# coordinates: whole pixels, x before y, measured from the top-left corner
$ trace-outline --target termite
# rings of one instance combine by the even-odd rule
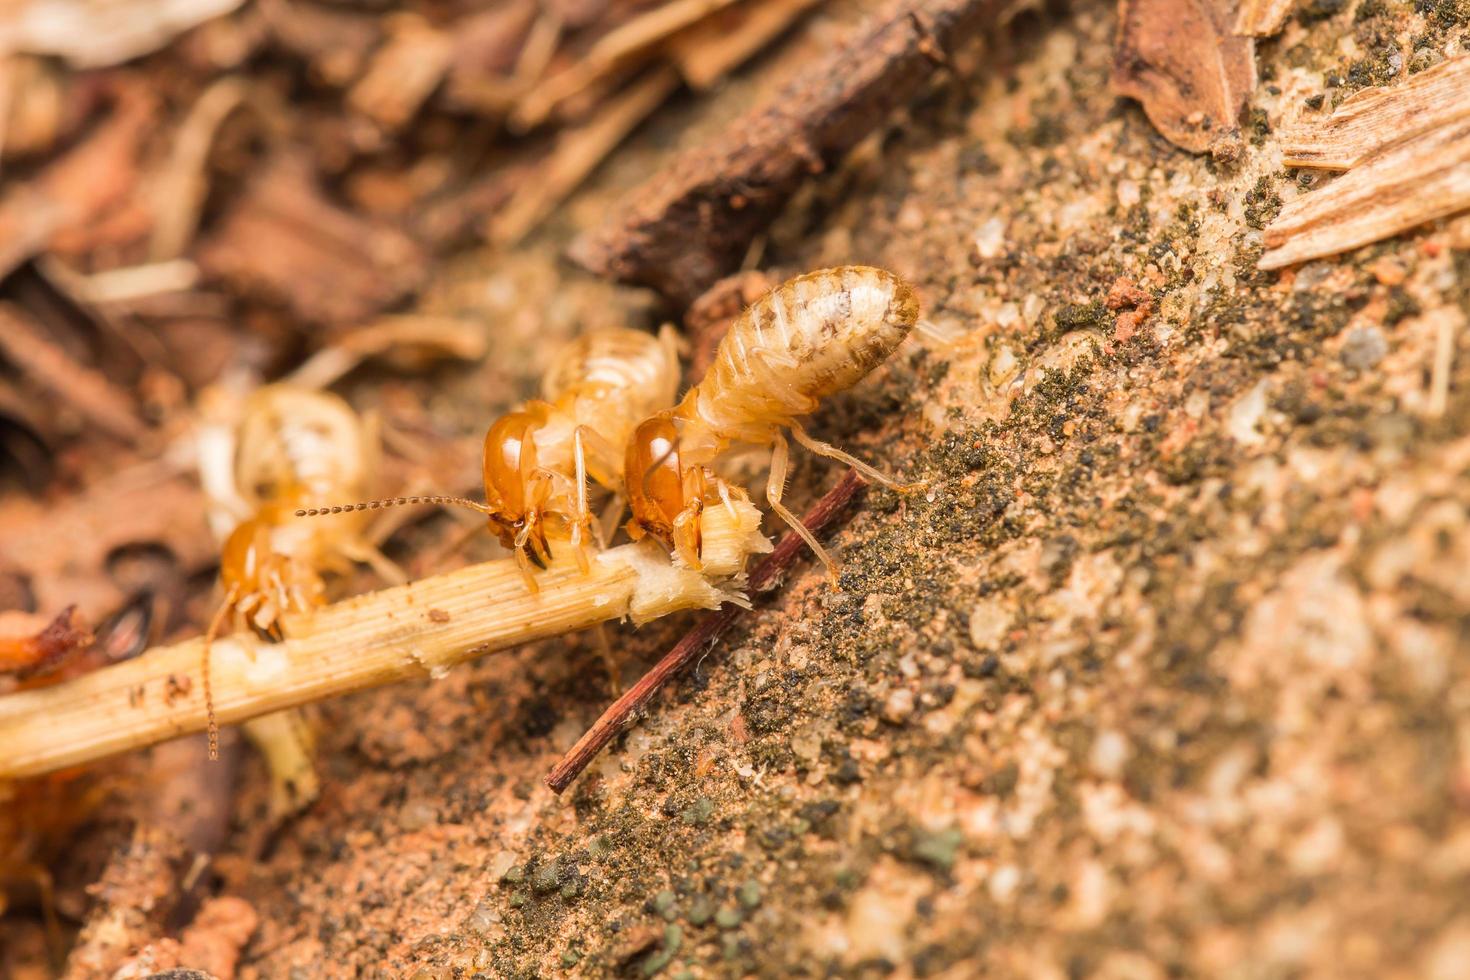
[[[623,448],[639,419],[673,402],[680,374],[673,330],[666,328],[657,336],[626,328],[608,328],[583,334],[563,351],[543,377],[541,399],[532,400],[496,420],[486,432],[483,457],[484,504],[460,497],[437,495],[401,497],[340,506],[301,508],[296,516],[331,515],[405,504],[428,503],[465,507],[486,516],[489,528],[516,557],[530,592],[538,591],[532,566],[551,562],[551,539],[568,540],[583,570],[588,569],[586,547],[598,532],[590,511],[587,478],[615,494],[623,489]]]
[[[219,567],[224,596],[205,634],[202,657],[203,693],[208,717],[209,758],[218,759],[218,730],[212,694],[210,655],[212,643],[231,617],[270,639],[280,639],[282,616],[308,611],[326,602],[324,572],[348,572],[353,562],[367,563],[389,580],[402,581],[402,573],[364,537],[364,515],[343,513],[328,521],[304,522],[289,520],[294,509],[365,492],[375,453],[374,443],[359,416],[340,398],[329,393],[287,385],[271,385],[254,392],[246,402],[236,432],[232,471],[235,494],[250,511],[224,540]],[[206,486],[220,484],[206,476]]]
[[[838,448],[812,438],[797,420],[815,411],[823,399],[855,385],[894,352],[918,323],[920,305],[911,287],[896,274],[868,266],[841,266],[801,275],[770,291],[740,314],[720,343],[710,369],[673,409],[658,412],[640,423],[626,449],[627,498],[633,514],[626,528],[635,539],[649,534],[660,540],[690,567],[700,568],[699,516],[703,508],[742,492],[712,472],[711,466],[734,442],[770,447],[771,459],[766,491],[770,508],[808,543],[836,582],[836,563],[782,500],[790,456],[785,431],[809,451],[846,463],[868,479],[902,492],[909,489]]]

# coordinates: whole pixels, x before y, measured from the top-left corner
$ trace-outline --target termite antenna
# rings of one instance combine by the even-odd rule
[[[462,507],[487,515],[493,515],[493,511],[485,505],[462,497],[439,495],[427,495],[425,496],[407,496],[382,499],[346,505],[338,505],[316,508],[299,509],[294,512],[296,517],[311,517],[390,508],[396,506],[420,504],[449,505]]]

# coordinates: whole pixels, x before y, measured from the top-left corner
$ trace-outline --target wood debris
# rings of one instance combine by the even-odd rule
[[[386,44],[374,54],[366,72],[347,93],[348,105],[372,119],[385,130],[398,130],[405,126],[442,81],[454,55],[454,43],[449,35],[432,27],[427,21],[415,15],[406,14],[391,19],[391,35]]]
[[[61,56],[74,66],[88,68],[116,65],[156,50],[184,31],[236,9],[244,0],[23,0],[0,7],[0,55],[16,52]]]
[[[1423,224],[1470,208],[1470,114],[1446,125],[1382,147],[1330,185],[1289,202],[1264,232],[1265,251],[1257,266],[1269,270],[1354,249],[1393,236]]]
[[[621,71],[650,48],[729,5],[734,0],[672,0],[615,29],[599,40],[586,54],[567,69],[548,78],[528,93],[511,114],[511,123],[521,129],[528,129],[545,121],[561,106],[574,97]]]
[[[48,337],[47,333],[22,310],[12,304],[0,303],[0,356],[9,361],[99,429],[124,440],[137,441],[147,430],[133,399],[97,370],[78,363]]]
[[[618,95],[594,117],[582,125],[564,131],[540,179],[523,181],[494,219],[489,235],[491,241],[504,246],[514,245],[537,225],[586,178],[627,135],[665,100],[677,87],[678,77],[672,68],[654,70]]]
[[[1265,37],[1273,36],[1279,32],[1294,6],[1294,0],[1242,0],[1233,27],[1234,33],[1242,36]]]
[[[693,89],[702,90],[710,88],[731,70],[764,48],[796,19],[822,0],[765,0],[757,3],[723,8],[694,26],[669,40],[667,53],[686,83]]]
[[[916,92],[946,59],[944,52],[958,47],[1005,10],[1001,0],[898,0],[879,13],[843,47],[802,74],[764,103],[733,123],[722,135],[685,153],[628,198],[628,203],[601,227],[575,242],[572,259],[595,273],[629,283],[650,286],[683,307],[740,264],[752,240],[805,181],[831,166]]]
[[[1239,120],[1256,85],[1254,41],[1234,34],[1230,25],[1231,0],[1121,0],[1112,85],[1117,94],[1138,100],[1152,123],[1166,139],[1189,152],[1208,153],[1220,160],[1234,160],[1243,149]]]
[[[337,207],[323,196],[311,178],[311,168],[298,157],[282,154],[266,166],[198,248],[198,262],[204,274],[224,280],[241,293],[253,293],[288,307],[299,320],[321,324],[362,321],[418,289],[427,271],[427,257],[417,243],[388,224],[375,222]]]
[[[51,673],[92,640],[91,634],[77,619],[75,607],[68,607],[43,627],[32,614],[13,611],[0,613],[0,676],[9,675],[21,680]]]
[[[155,108],[150,98],[129,90],[122,94],[111,116],[84,141],[29,182],[13,185],[0,200],[0,278],[7,276],[21,264],[51,245],[58,236],[70,231],[85,239],[88,227],[108,209],[118,204],[137,183],[135,165],[141,143],[152,121]]]
[[[83,621],[100,622],[128,601],[129,589],[112,574],[120,557],[132,550],[154,553],[187,575],[207,569],[218,556],[204,523],[200,489],[193,480],[174,474],[161,464],[141,464],[93,487],[88,493],[47,506],[25,498],[7,499],[0,509],[0,539],[6,546],[0,553],[0,577],[18,577],[38,610],[59,610],[75,604]]]
[[[1470,54],[1460,54],[1418,74],[1398,86],[1363,89],[1343,101],[1326,120],[1298,127],[1282,136],[1283,165],[1345,171],[1363,162],[1370,154],[1398,140],[1470,116]]]

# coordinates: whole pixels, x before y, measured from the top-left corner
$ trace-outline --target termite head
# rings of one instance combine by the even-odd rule
[[[681,436],[672,411],[665,411],[648,418],[637,427],[627,446],[624,468],[627,498],[632,514],[626,528],[636,541],[648,534],[674,549],[691,568],[700,568],[700,518],[705,496],[704,467],[697,465],[687,465],[681,454]]]
[[[299,549],[283,545],[273,537],[284,530],[282,522],[287,510],[268,506],[254,517],[239,524],[226,540],[221,552],[220,573],[228,602],[256,628],[263,631],[272,631],[280,614],[288,610],[306,610],[324,601],[325,589],[323,580],[310,561],[298,554]]]
[[[497,420],[488,431],[484,442],[483,473],[489,524],[505,546],[520,551],[527,550],[543,563],[551,559],[544,527],[545,510],[552,488],[548,474],[539,467],[534,434],[546,422],[544,409],[533,402],[526,410],[509,413]]]

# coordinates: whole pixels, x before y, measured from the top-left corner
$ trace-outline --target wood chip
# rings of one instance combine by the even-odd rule
[[[1294,5],[1294,0],[1242,0],[1233,29],[1235,34],[1245,36],[1264,37],[1273,36],[1279,32]]]
[[[454,54],[454,42],[449,35],[432,27],[422,18],[415,15],[402,15],[391,19],[391,35],[385,45],[374,54],[365,74],[348,93],[347,100],[350,107],[368,117],[385,130],[396,131],[404,127],[438,86],[449,68]]]
[[[1236,158],[1243,148],[1239,122],[1256,82],[1254,40],[1233,35],[1230,23],[1232,0],[1120,0],[1118,33],[1112,82],[1115,92],[1140,101],[1149,119],[1164,137],[1177,146],[1195,153],[1208,152],[1221,161]]]
[[[1282,137],[1284,165],[1346,171],[1362,162],[1368,155],[1394,141],[1470,116],[1470,54],[1461,54],[1409,78],[1404,84],[1390,88],[1365,88],[1342,102],[1328,119],[1294,129]]]
[[[1269,250],[1259,259],[1259,268],[1269,270],[1349,250],[1396,235],[1424,223],[1470,208],[1470,116],[1447,126],[1419,134],[1377,151],[1348,173],[1326,187],[1288,203],[1265,230],[1263,238]]]
[[[572,247],[571,258],[595,273],[629,283],[653,287],[682,308],[740,264],[754,239],[807,179],[834,164],[926,83],[951,51],[1009,9],[1004,0],[896,0],[870,19],[850,42],[810,68],[711,141],[683,153],[626,200],[627,204],[599,229],[580,238]]]
[[[687,84],[697,90],[708,89],[733,69],[764,48],[802,14],[823,0],[767,0],[723,10],[669,40],[668,54]]]

